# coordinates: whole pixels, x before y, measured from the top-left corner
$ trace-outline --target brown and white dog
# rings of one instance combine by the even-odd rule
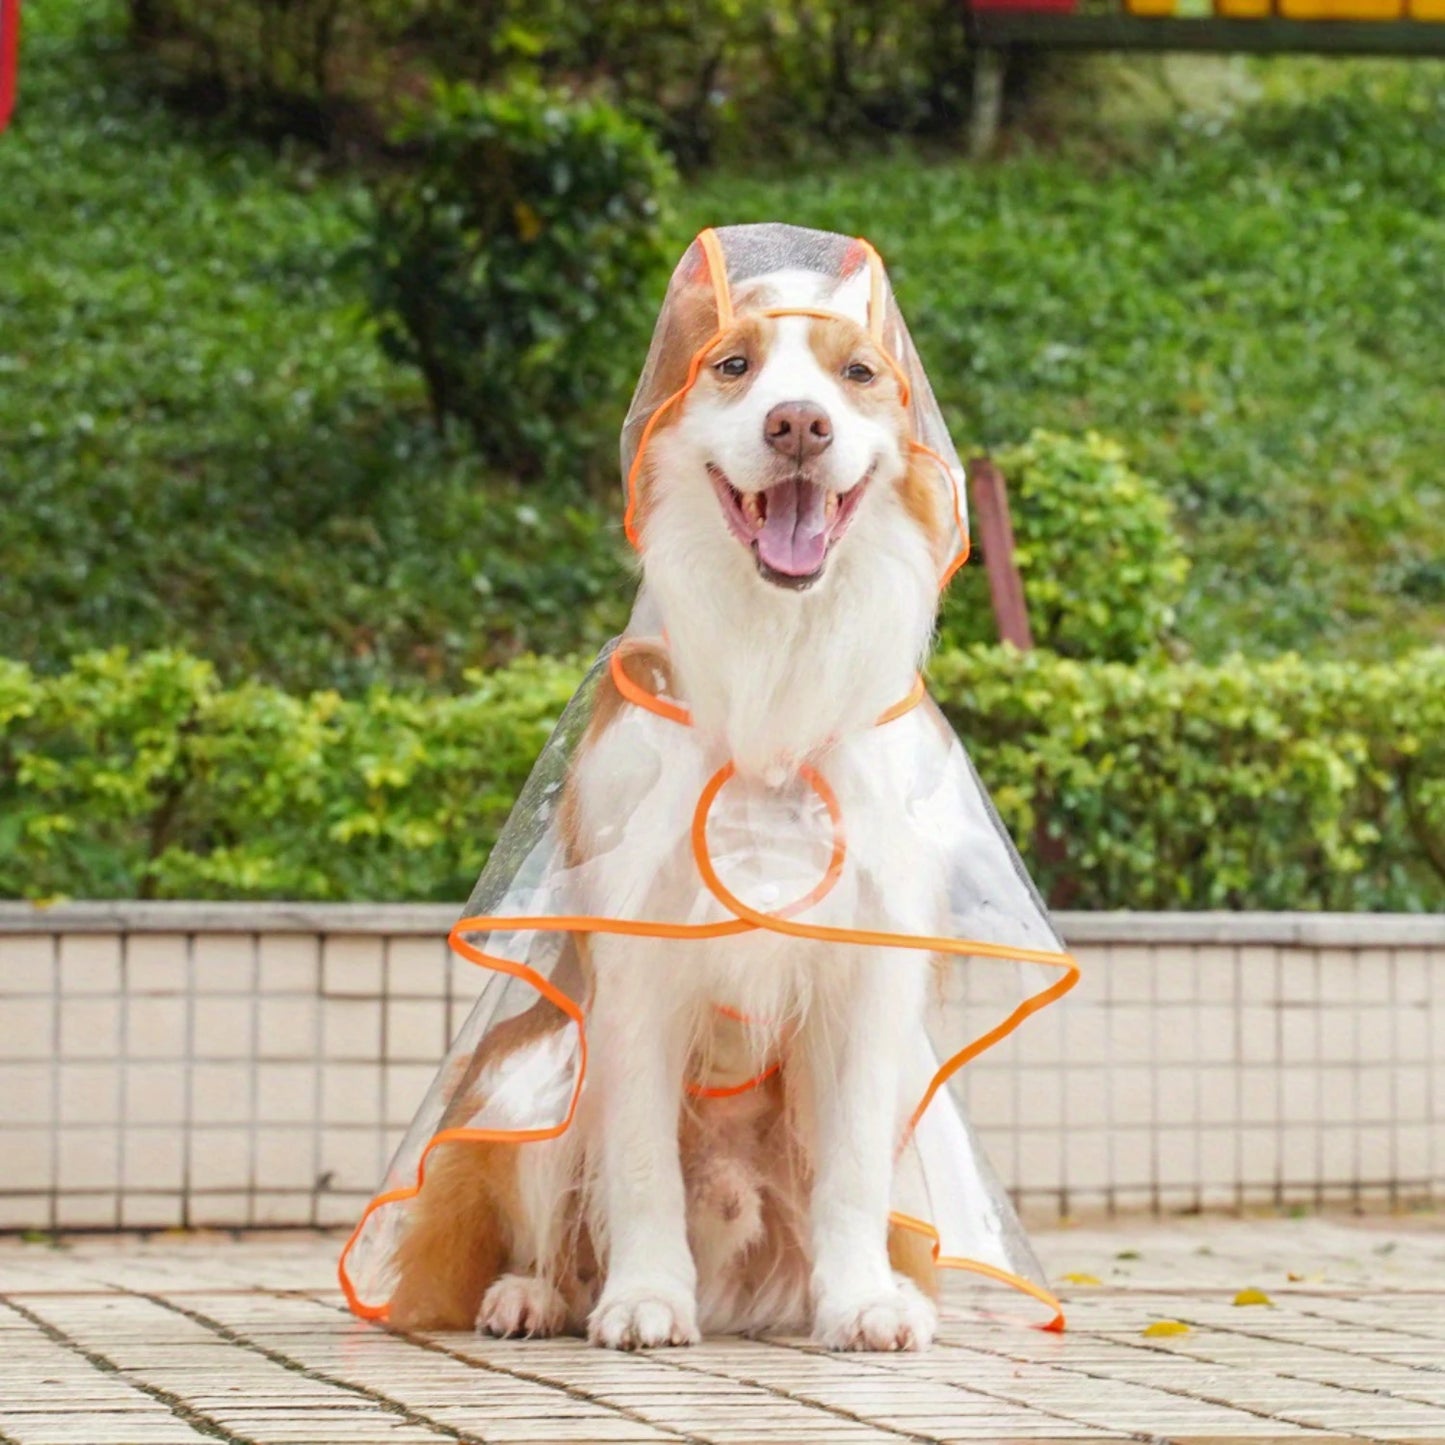
[[[585,997],[590,1066],[576,1122],[561,1138],[527,1146],[452,1144],[437,1149],[399,1254],[390,1318],[399,1328],[475,1328],[502,1336],[584,1329],[595,1344],[624,1348],[690,1343],[706,1332],[803,1331],[835,1349],[923,1349],[933,1338],[932,1265],[926,1246],[888,1226],[894,1155],[912,1105],[908,1054],[921,1036],[929,956],[751,932],[699,942],[593,934],[579,940],[565,964],[575,997]],[[737,319],[710,347],[689,393],[654,426],[639,478],[638,515],[645,593],[664,644],[630,645],[625,666],[646,689],[685,700],[694,724],[685,728],[624,701],[604,673],[590,727],[571,767],[564,807],[568,849],[603,906],[627,900],[629,917],[685,917],[698,881],[680,841],[704,783],[729,758],[760,801],[787,792],[805,763],[824,771],[848,823],[849,870],[815,915],[845,927],[882,906],[924,932],[939,931],[942,871],[908,842],[907,801],[879,783],[889,749],[937,746],[936,725],[920,710],[878,729],[874,721],[909,692],[929,643],[951,523],[932,463],[915,459],[899,379],[870,338],[862,294],[823,293],[820,277],[792,270],[758,278],[734,299]],[[694,316],[678,302],[663,338],[658,394],[674,391],[717,323],[702,293]],[[543,1007],[494,1032],[468,1080],[475,1096],[516,1051],[537,1047],[557,1019]],[[776,1065],[764,1084],[729,1096],[697,1098],[687,1080],[742,1080]],[[761,315],[780,307],[826,307],[838,316]]]

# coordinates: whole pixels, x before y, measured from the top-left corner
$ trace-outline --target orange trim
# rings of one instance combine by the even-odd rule
[[[725,1098],[734,1097],[750,1091],[762,1084],[780,1070],[781,1062],[775,1062],[753,1077],[735,1085],[723,1086],[709,1086],[691,1082],[686,1083],[685,1087],[688,1093],[696,1097],[711,1098]]]
[[[856,243],[863,248],[869,270],[870,290],[868,319],[870,335],[880,350],[887,354],[883,336],[884,314],[884,273],[880,254],[866,239],[859,237]]]
[[[713,228],[706,228],[699,233],[697,240],[706,258],[713,289],[720,330],[725,330],[733,324],[734,317],[725,258],[719,238]]]
[[[941,1240],[937,1229],[928,1222],[898,1211],[892,1211],[889,1216],[892,1223],[925,1236],[932,1241],[933,1264],[937,1267],[973,1272],[1010,1286],[1046,1305],[1053,1312],[1050,1321],[1033,1326],[1042,1331],[1060,1333],[1065,1331],[1066,1323],[1061,1303],[1053,1293],[1025,1277],[981,1261],[959,1256],[944,1256],[940,1254]]]
[[[923,678],[920,674],[915,676],[913,685],[905,696],[882,713],[873,726],[882,726],[903,716],[921,703],[926,694]]]
[[[961,543],[961,549],[948,566],[940,582],[940,590],[944,589],[953,576],[967,561],[971,552],[971,538],[962,514],[960,492],[961,480],[955,480],[954,470],[938,452],[914,439],[908,444],[913,452],[927,456],[933,460],[943,472],[952,500],[954,520]]]
[[[684,726],[693,726],[693,719],[689,710],[681,705],[666,700],[640,686],[627,673],[623,664],[623,654],[628,645],[625,639],[613,651],[609,658],[608,667],[613,683],[622,697],[636,706]],[[918,705],[926,695],[925,686],[921,675],[915,675],[914,683],[906,695],[883,712],[875,721],[874,726],[882,726],[904,715]]]
[[[627,674],[622,664],[623,644],[619,644],[613,651],[609,660],[609,670],[612,682],[621,696],[634,705],[685,726],[692,726],[692,717],[689,710],[646,691]]]

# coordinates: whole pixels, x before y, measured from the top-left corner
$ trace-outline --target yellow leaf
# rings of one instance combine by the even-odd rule
[[[1272,1306],[1273,1302],[1269,1296],[1262,1291],[1254,1288],[1248,1288],[1241,1291],[1234,1297],[1233,1304],[1237,1306],[1253,1306],[1257,1305]]]
[[[1101,1285],[1101,1280],[1092,1274],[1076,1272],[1064,1274],[1062,1278],[1065,1282],[1076,1285],[1089,1285],[1096,1286]]]
[[[524,201],[518,201],[514,207],[514,218],[519,235],[524,242],[531,242],[539,236],[544,228],[543,223],[535,210]]]
[[[1182,1322],[1175,1320],[1166,1320],[1154,1321],[1141,1332],[1144,1337],[1156,1337],[1182,1335],[1190,1332],[1190,1327]]]

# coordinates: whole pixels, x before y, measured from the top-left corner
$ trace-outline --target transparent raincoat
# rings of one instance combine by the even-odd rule
[[[1011,1285],[1047,1307],[1046,1328],[1062,1329],[1062,1317],[1010,1203],[967,1120],[955,1077],[961,1068],[1071,988],[1078,974],[959,740],[919,684],[850,749],[847,765],[825,753],[781,786],[746,781],[692,726],[686,698],[668,695],[663,632],[643,585],[627,632],[599,655],[546,745],[448,942],[491,975],[341,1256],[340,1279],[353,1311],[383,1319],[396,1282],[396,1254],[433,1147],[456,1141],[530,1143],[558,1137],[571,1127],[587,1077],[587,1002],[576,937],[600,933],[675,941],[679,968],[688,948],[711,949],[756,929],[841,949],[863,946],[924,953],[942,962],[905,1082],[912,1108],[896,1157],[892,1225],[927,1238],[937,1267],[969,1271]],[[673,277],[621,436],[627,535],[641,549],[637,485],[653,425],[685,398],[718,334],[742,314],[846,316],[868,329],[904,389],[914,451],[927,459],[952,527],[937,563],[941,587],[968,555],[964,475],[877,253],[863,240],[777,224],[705,230],[687,249]],[[677,782],[677,730],[689,730],[696,801],[679,810],[676,787],[644,789],[620,815],[602,858],[570,859],[562,828],[567,777],[595,707],[604,673],[632,711],[634,757],[668,733],[668,777]],[[704,1074],[686,1085],[697,1099],[726,1097],[763,1085],[786,1061],[786,1038],[720,1006]],[[660,917],[656,897],[614,897],[605,858],[627,848],[652,865],[633,873],[672,879],[670,911]],[[525,1049],[502,1049],[524,1013],[531,1013]],[[914,864],[900,881],[896,854],[900,835]],[[889,858],[870,841],[870,819],[891,841]],[[692,318],[679,356],[682,309]],[[553,1026],[535,1028],[539,1010]]]

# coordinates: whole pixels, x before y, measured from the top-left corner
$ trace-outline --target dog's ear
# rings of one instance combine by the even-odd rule
[[[656,343],[654,358],[655,367],[652,380],[653,404],[658,405],[683,387],[694,355],[719,331],[719,321],[713,289],[705,274],[699,279],[674,288],[667,301],[662,321],[662,332]]]
[[[932,551],[940,566],[944,563],[951,518],[945,493],[946,480],[937,461],[927,453],[910,448],[907,469],[899,485],[901,497],[909,514],[927,537]]]

